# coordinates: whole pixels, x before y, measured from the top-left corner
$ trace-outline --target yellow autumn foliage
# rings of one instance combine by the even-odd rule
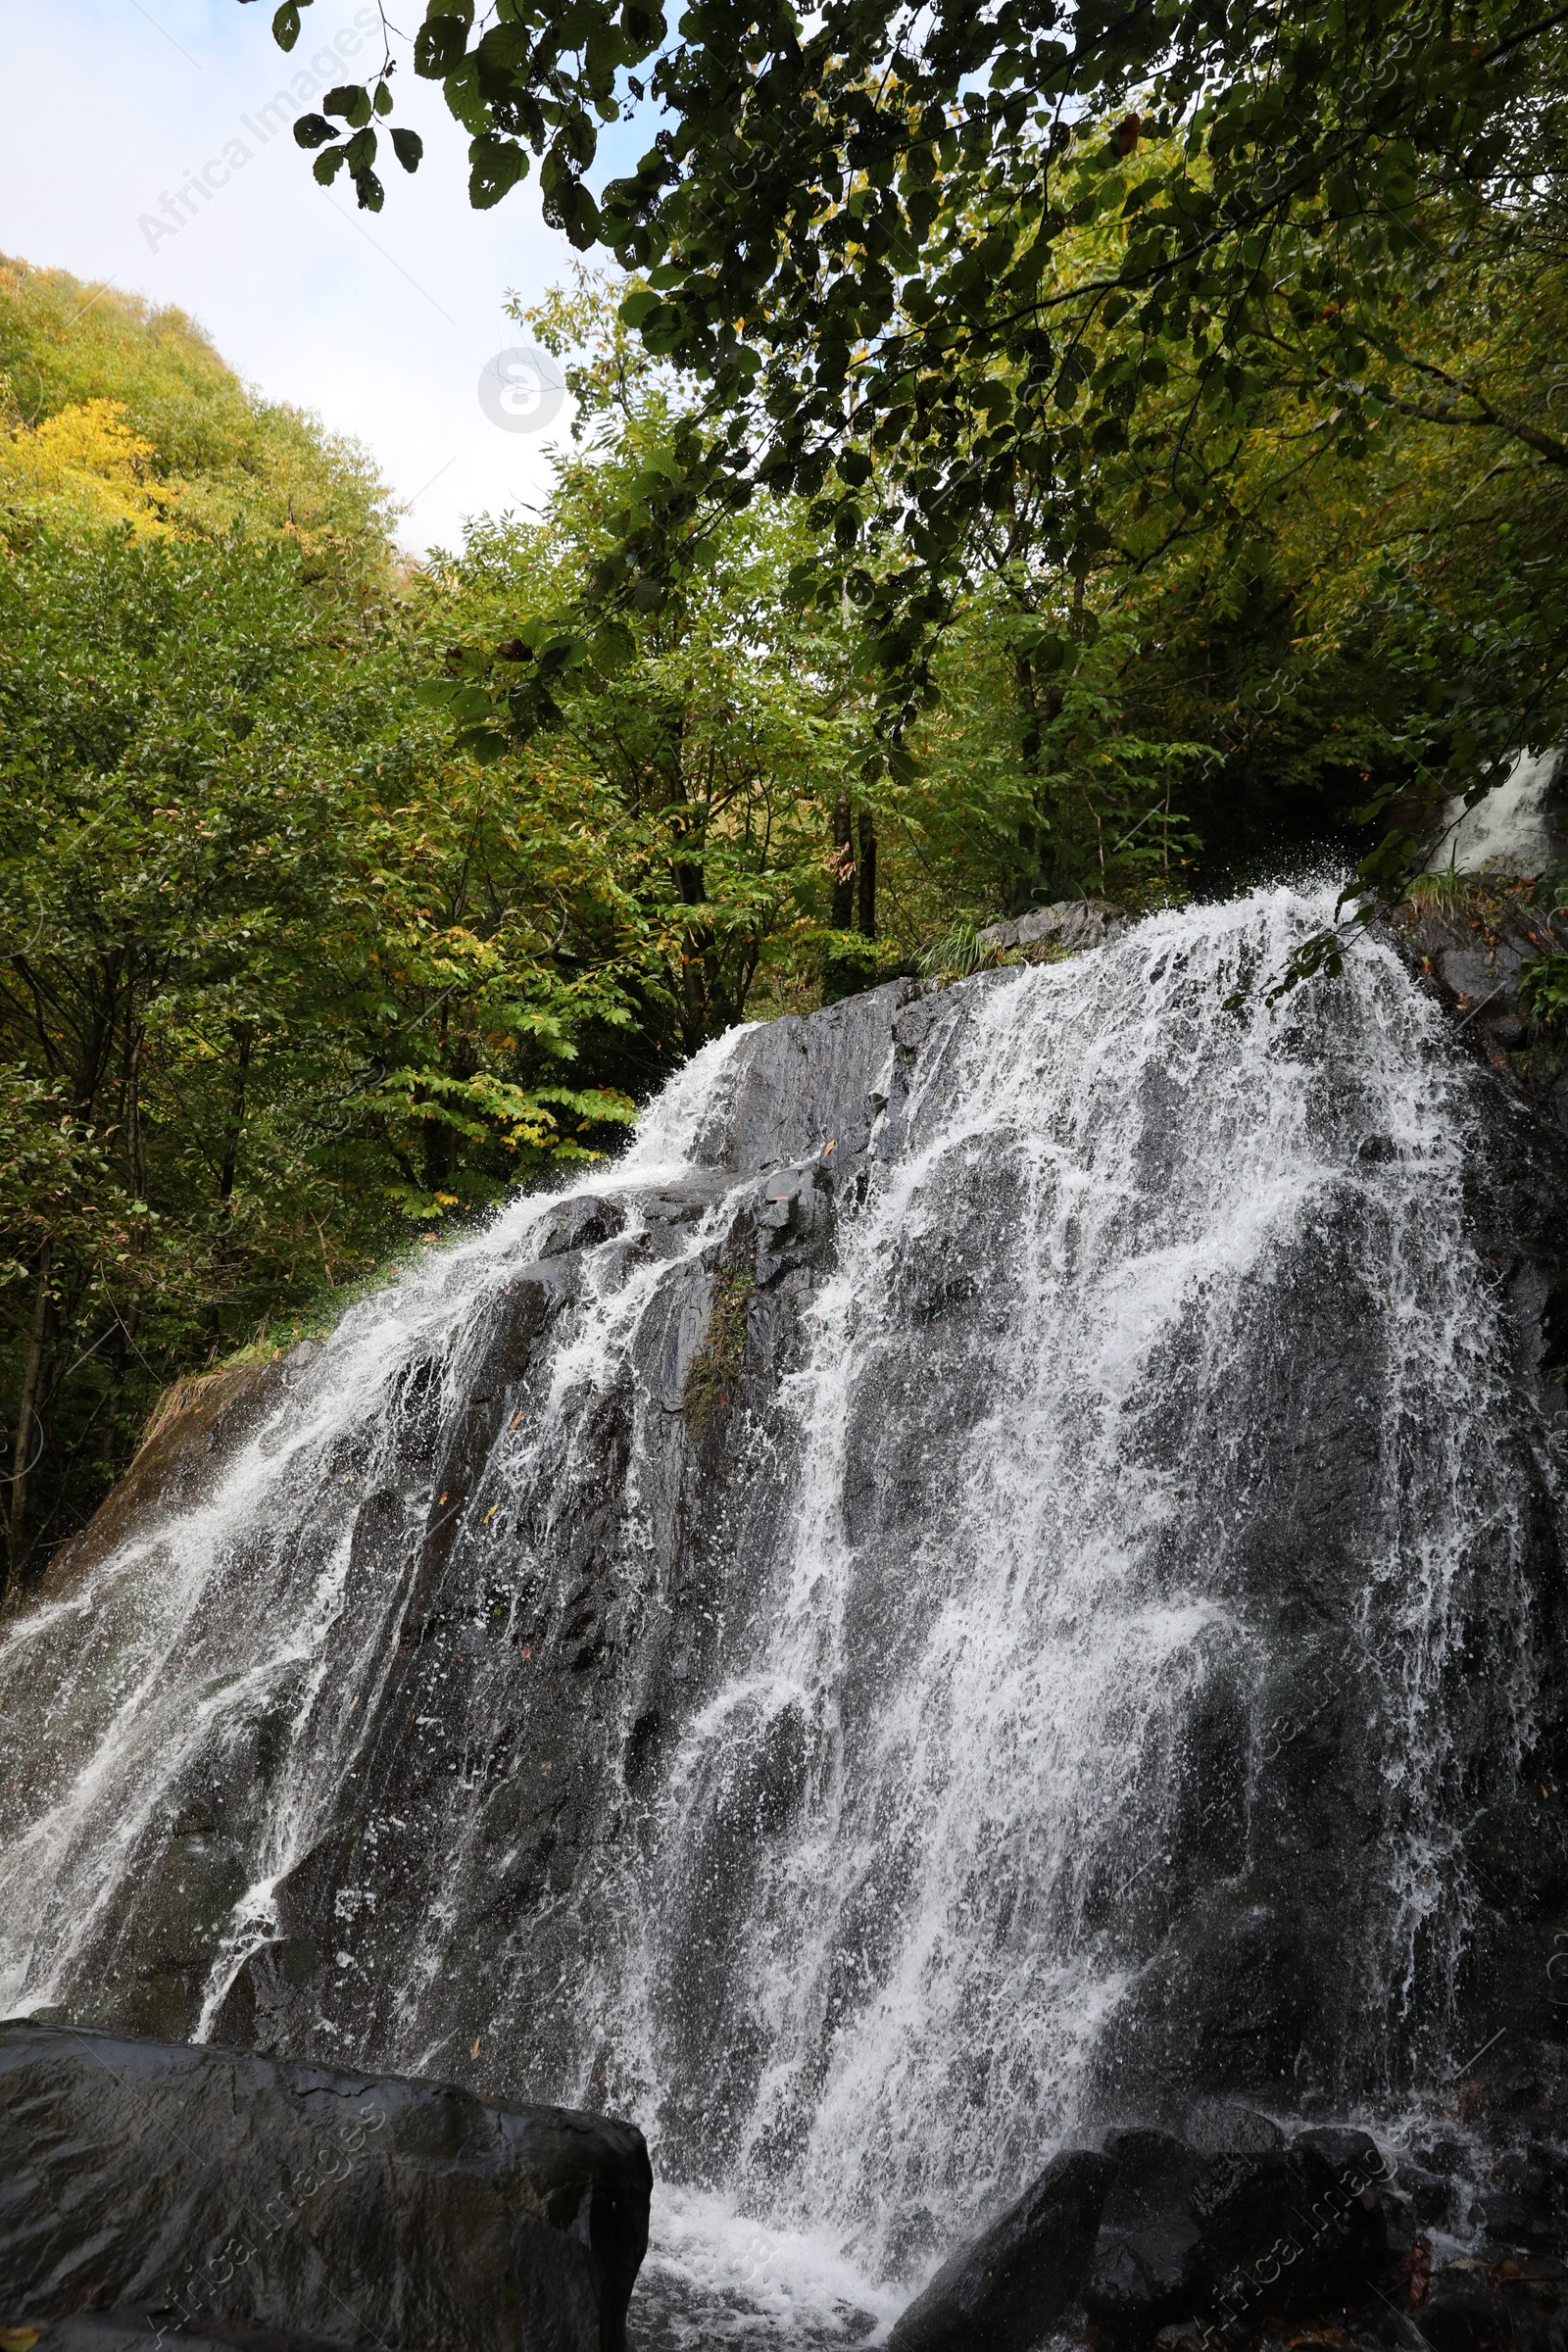
[[[121,292],[0,255],[0,546],[34,527],[110,525],[193,539],[282,538],[298,549],[307,582],[349,586],[369,608],[393,586],[392,505],[367,452],[308,414],[263,398],[228,368],[192,318]]]
[[[46,514],[60,520],[92,523],[128,523],[137,530],[165,531],[179,495],[178,481],[158,481],[153,473],[154,444],[129,429],[122,402],[97,398],[69,405],[33,427],[23,426],[0,440],[0,503]]]

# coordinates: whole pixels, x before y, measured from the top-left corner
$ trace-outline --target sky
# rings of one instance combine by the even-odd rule
[[[286,58],[270,38],[271,0],[0,0],[7,73],[0,84],[0,252],[181,309],[200,324],[231,367],[266,397],[315,412],[328,428],[361,440],[407,510],[398,534],[413,551],[459,544],[465,516],[535,504],[549,487],[548,443],[564,437],[570,411],[544,398],[526,367],[496,369],[497,355],[528,342],[502,307],[512,290],[531,301],[569,276],[573,255],[564,237],[542,224],[533,178],[488,213],[473,213],[466,200],[466,136],[448,116],[438,87],[416,81],[405,61],[395,78],[398,121],[422,132],[427,152],[416,175],[404,175],[382,141],[386,204],[378,216],[360,212],[344,179],[323,191],[291,135],[292,121],[334,82],[364,79],[381,53],[359,29],[377,21],[358,0],[313,0],[297,47]],[[288,86],[302,73],[315,84],[308,98]],[[179,196],[202,173],[211,194]]]

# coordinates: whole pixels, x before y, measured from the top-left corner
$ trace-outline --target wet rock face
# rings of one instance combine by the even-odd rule
[[[1035,959],[1052,949],[1072,952],[1101,945],[1125,925],[1126,917],[1104,903],[1082,900],[1060,902],[983,928],[975,936],[982,947],[1022,953],[1026,959]]]
[[[776,1497],[768,1485],[733,1487],[744,1439],[766,1414],[798,1352],[801,1316],[833,1254],[836,1218],[863,1190],[874,1086],[907,984],[895,984],[811,1017],[769,1024],[740,1056],[721,1113],[697,1137],[688,1177],[635,1200],[636,1235],[614,1263],[631,1205],[607,1190],[565,1205],[547,1227],[542,1260],[518,1269],[467,1332],[434,1430],[414,1460],[429,1468],[417,1502],[405,1486],[372,1494],[359,1510],[354,1560],[406,1578],[410,1595],[352,1792],[326,1836],[276,1888],[277,1934],[241,1967],[212,2025],[219,2036],[274,2050],[308,2046],[326,2021],[353,2047],[384,2048],[431,1914],[450,1905],[472,1926],[444,1965],[442,2005],[458,2054],[478,2038],[477,2080],[490,2081],[484,2052],[523,2046],[546,2063],[573,2034],[572,1982],[591,1961],[591,1927],[573,1901],[610,1840],[628,1836],[658,1784],[663,1747],[709,1669],[731,1552]],[[510,1482],[510,1444],[546,1417],[555,1368],[590,1283],[631,1284],[658,1284],[622,1364],[519,1502]],[[746,1785],[722,1802],[704,1877],[742,1890],[759,1831],[787,1818],[806,1768],[799,1734],[781,1724]],[[705,1891],[692,1991],[697,2033],[725,1955]],[[402,1834],[456,1809],[467,1815],[461,1841]],[[708,2060],[696,2067],[710,2144],[723,2143]],[[724,1202],[710,1245],[692,1260],[691,1232]]]
[[[1568,911],[1534,906],[1530,888],[1501,877],[1460,888],[1448,902],[1429,900],[1406,903],[1393,919],[1393,933],[1411,965],[1453,1015],[1455,1030],[1471,1052],[1498,1071],[1536,1116],[1560,1137],[1568,1137],[1568,1065],[1560,1041],[1539,1033],[1521,1011],[1519,978],[1527,961],[1568,952]]]
[[[623,2352],[626,2307],[646,2245],[652,2172],[641,2133],[628,2125],[560,2109],[501,2107],[450,2086],[24,2023],[0,2025],[0,2282],[9,2323],[77,2322],[46,2340],[92,2339],[79,2315],[104,2313],[145,2344],[149,2328],[229,2344],[254,2343],[258,2331],[325,2345],[415,2352],[457,2341],[472,2352]]]
[[[1106,2145],[1117,2163],[1106,2219],[1082,2299],[1089,2321],[1119,2344],[1149,2343],[1159,2329],[1194,2320],[1254,2335],[1266,2322],[1309,2320],[1362,2297],[1385,2250],[1385,2229],[1371,2189],[1387,2171],[1375,2147],[1355,2133],[1299,2135],[1293,2147],[1263,2144],[1278,2132],[1265,2117],[1244,2118],[1254,2126],[1235,2132],[1239,2144],[1209,2156],[1165,2134],[1127,2132],[1110,2135]],[[1327,2153],[1323,2138],[1357,2142]]]

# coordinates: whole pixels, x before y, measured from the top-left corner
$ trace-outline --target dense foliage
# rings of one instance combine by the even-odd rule
[[[254,404],[185,322],[15,268],[0,289],[12,433],[0,446],[0,1295],[10,1441],[7,1525],[13,1569],[35,1557],[125,1459],[158,1391],[179,1369],[234,1350],[266,1321],[318,1311],[400,1243],[618,1133],[649,1071],[637,1008],[661,984],[660,945],[583,778],[557,758],[485,770],[451,755],[441,724],[414,699],[465,581],[399,577],[387,547],[385,501],[360,454],[328,442],[310,421]],[[97,361],[69,340],[91,318]]]

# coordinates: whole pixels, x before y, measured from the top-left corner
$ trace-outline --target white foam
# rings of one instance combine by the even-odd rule
[[[806,2352],[807,2347],[875,2342],[902,2308],[908,2293],[870,2282],[849,2264],[829,2238],[775,2227],[741,2213],[716,2194],[656,2183],[648,2253],[628,2316],[629,2335],[641,2352],[684,2352],[728,2345]]]

